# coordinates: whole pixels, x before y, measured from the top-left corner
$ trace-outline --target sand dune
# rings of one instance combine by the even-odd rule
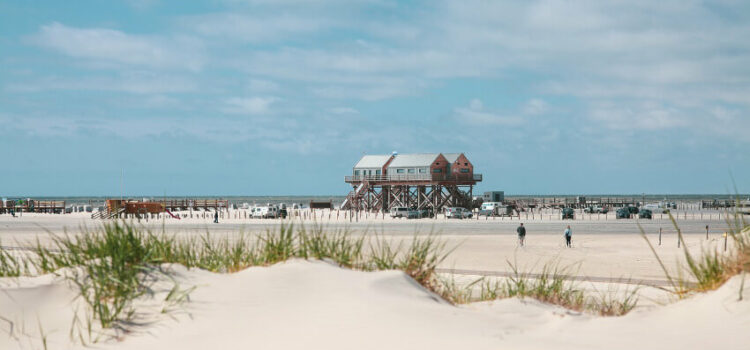
[[[718,290],[665,306],[637,310],[623,317],[607,318],[581,314],[531,300],[509,299],[458,306],[449,305],[399,271],[367,272],[346,270],[321,261],[293,260],[268,267],[253,267],[234,274],[218,274],[171,265],[176,281],[184,288],[197,285],[188,302],[165,313],[163,298],[172,283],[155,284],[156,295],[140,297],[136,323],[125,327],[128,333],[109,333],[95,347],[109,349],[226,349],[245,348],[274,349],[322,348],[331,349],[497,349],[502,348],[525,349],[707,349],[721,343],[721,349],[747,349],[750,344],[750,291],[744,290],[745,301],[738,301],[741,279],[735,277]],[[62,278],[46,275],[40,277],[17,279],[0,279],[0,310],[15,321],[15,338],[8,337],[8,323],[0,320],[0,349],[43,348],[38,325],[42,325],[49,349],[84,348],[70,339],[71,319],[79,301],[74,299],[75,293]],[[27,317],[23,323],[18,320],[22,315]]]

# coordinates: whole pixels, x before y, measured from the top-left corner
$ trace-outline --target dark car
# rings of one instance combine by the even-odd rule
[[[616,211],[616,218],[619,219],[629,219],[631,214],[628,208],[621,208]]]
[[[425,208],[420,210],[419,209],[420,217],[423,218],[433,218],[434,216],[434,210],[433,212],[432,208]]]
[[[287,209],[285,208],[283,208],[279,210],[279,217],[282,218],[286,218],[287,216]]]
[[[569,219],[573,220],[574,218],[574,210],[571,208],[563,208],[562,211],[562,220]]]
[[[635,206],[628,206],[627,208],[630,214],[638,214],[639,212],[639,208]]]
[[[648,209],[641,209],[638,214],[640,219],[652,219],[652,211]]]

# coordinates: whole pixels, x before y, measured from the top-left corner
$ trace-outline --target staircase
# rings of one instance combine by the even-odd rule
[[[455,201],[457,206],[463,207],[469,209],[471,208],[472,198],[465,192],[453,187],[446,187],[451,196]]]
[[[125,208],[123,207],[113,212],[105,211],[99,211],[91,215],[92,220],[93,219],[110,219],[118,217],[125,212]]]
[[[352,202],[356,202],[356,199],[360,198],[367,188],[368,187],[366,182],[362,182],[354,191],[352,191],[347,195],[346,199],[342,202],[341,209],[347,209],[351,206]]]

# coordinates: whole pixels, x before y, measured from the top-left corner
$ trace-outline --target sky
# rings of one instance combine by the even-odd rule
[[[109,1],[2,1],[0,10],[0,196],[185,195],[344,195],[351,189],[343,180],[362,154],[464,152],[484,179],[475,191],[502,190],[509,194],[718,193],[750,192],[750,5],[747,1],[538,1],[244,0],[174,1],[151,0]]]

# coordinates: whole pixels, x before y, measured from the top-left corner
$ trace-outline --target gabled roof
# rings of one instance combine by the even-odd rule
[[[441,153],[421,153],[419,154],[400,154],[396,155],[393,161],[389,164],[388,168],[416,167],[429,167]]]
[[[455,163],[458,158],[462,153],[443,153],[444,156],[449,163]]]
[[[364,155],[357,163],[353,168],[382,168],[388,161],[391,157],[391,155]]]

